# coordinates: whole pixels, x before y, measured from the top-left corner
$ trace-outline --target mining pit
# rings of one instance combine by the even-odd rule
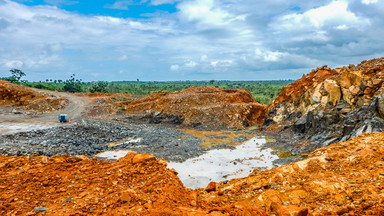
[[[225,90],[213,87],[190,88],[179,92],[156,92],[144,98],[131,96],[130,100],[122,101],[111,100],[112,94],[74,94],[30,89],[0,80],[0,215],[280,215],[384,215],[384,58],[380,58],[336,69],[322,66],[282,89],[278,97],[268,106],[257,103],[247,90]],[[66,123],[58,123],[57,116],[62,113],[68,114],[73,121]]]

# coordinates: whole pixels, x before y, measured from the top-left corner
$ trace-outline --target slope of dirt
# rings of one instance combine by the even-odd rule
[[[59,110],[63,108],[67,104],[67,100],[55,96],[51,94],[51,95],[39,93],[29,88],[20,85],[12,84],[6,81],[0,80],[0,102],[1,100],[0,106],[8,106],[17,107],[25,110],[29,110],[37,112],[43,112]]]
[[[196,192],[184,187],[174,171],[166,169],[166,162],[162,160],[157,160],[153,155],[147,154],[140,155],[132,153],[115,162],[110,162],[91,160],[83,156],[78,156],[74,158],[67,156],[54,156],[50,158],[44,156],[0,157],[0,215],[33,215],[37,214],[58,215],[162,215],[206,215],[211,212],[225,212],[230,214],[253,215],[267,215],[261,211],[255,208],[243,206],[223,206],[220,210],[212,209],[209,203],[198,199]]]
[[[380,58],[362,62],[358,66],[351,65],[341,68],[332,69],[326,66],[321,67],[304,76],[300,79],[288,85],[282,89],[278,97],[267,107],[266,116],[264,122],[264,127],[275,132],[280,131],[294,132],[298,136],[297,140],[307,140],[303,144],[297,143],[298,152],[309,152],[319,147],[325,146],[340,141],[345,141],[352,137],[356,137],[364,132],[380,132],[384,130],[384,95],[382,95],[384,79],[384,58]],[[294,135],[290,134],[282,138],[284,140]]]
[[[93,118],[104,118],[108,115],[118,114],[125,110],[127,105],[128,105],[133,101],[138,99],[143,98],[143,96],[127,94],[128,93],[104,93],[97,92],[93,93],[75,93],[74,95],[86,98],[89,98],[90,101],[87,110],[88,117]]]
[[[0,157],[0,215],[7,215],[102,215],[181,215],[268,215],[300,215],[384,215],[384,209],[384,140],[384,133],[363,134],[359,137],[316,150],[306,160],[265,171],[255,170],[249,177],[217,183],[211,183],[205,188],[194,190],[183,187],[175,172],[166,168],[166,162],[161,159],[157,161],[153,155],[131,153],[115,162],[98,161],[81,156],[54,156],[50,158],[43,156]]]
[[[197,126],[201,124],[210,128],[231,128],[235,127],[239,128],[243,128],[250,125],[255,125],[261,122],[264,117],[265,106],[256,102],[247,89],[232,90],[228,90],[212,87],[190,87],[190,88],[177,92],[172,93],[168,92],[160,92],[154,93],[142,99],[134,101],[127,105],[125,113],[143,113],[151,118],[151,122],[158,123],[165,121],[169,121],[178,124],[182,124],[188,126]]]

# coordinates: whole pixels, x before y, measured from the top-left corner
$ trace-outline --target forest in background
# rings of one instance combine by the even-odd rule
[[[20,84],[30,87],[55,91],[84,92],[97,92],[120,93],[127,93],[135,95],[148,95],[153,92],[162,91],[166,91],[170,92],[179,91],[191,87],[197,87],[212,86],[225,89],[240,89],[244,88],[249,90],[253,97],[259,102],[265,104],[269,104],[279,93],[283,87],[293,82],[293,80],[279,80],[257,81],[229,81],[225,80],[195,81],[123,81],[101,82],[103,81],[95,82],[83,82],[72,78],[63,82],[54,81],[38,82],[23,82]]]
[[[13,76],[0,78],[1,79],[29,87],[54,91],[77,92],[93,92],[116,93],[126,93],[134,95],[141,95],[146,96],[153,92],[164,91],[173,92],[182,90],[191,87],[204,87],[208,86],[221,88],[224,89],[248,89],[258,103],[269,104],[275,98],[276,98],[283,87],[293,82],[295,80],[275,80],[253,81],[238,81],[220,80],[198,81],[141,81],[138,79],[135,81],[115,81],[107,82],[103,81],[93,82],[84,82],[80,79],[77,80],[74,73],[68,80],[57,80],[47,79],[44,81],[34,82],[30,82],[26,80],[20,80],[26,74],[18,69],[11,69],[10,71]]]

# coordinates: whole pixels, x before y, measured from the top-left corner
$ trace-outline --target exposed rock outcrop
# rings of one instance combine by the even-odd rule
[[[262,122],[265,112],[265,105],[258,103],[246,89],[223,89],[212,87],[190,87],[190,88],[177,92],[172,93],[168,92],[156,92],[142,99],[131,102],[126,108],[126,113],[143,113],[150,118],[153,123],[159,123],[164,121],[191,126],[203,125],[212,128],[234,128],[232,127],[242,128]]]
[[[357,66],[351,65],[342,68],[332,69],[326,66],[320,67],[296,81],[283,88],[279,95],[267,108],[266,117],[264,123],[265,128],[276,131],[293,131],[302,139],[309,141],[302,145],[298,152],[309,152],[319,147],[328,145],[338,141],[344,141],[352,137],[355,137],[364,132],[378,132],[384,130],[384,122],[382,118],[384,113],[384,95],[382,94],[384,77],[384,58],[379,58],[368,61],[364,61]]]

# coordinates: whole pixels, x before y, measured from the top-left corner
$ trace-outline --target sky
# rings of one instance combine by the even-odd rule
[[[31,81],[68,79],[73,74],[84,81],[142,80],[151,81],[196,80],[261,80],[296,79],[316,68],[325,65],[335,68],[351,64],[357,64],[361,61],[384,56],[384,0],[317,0],[313,1],[293,0],[270,0],[266,1],[252,0],[103,0],[84,1],[78,0],[0,0],[0,77],[9,76],[12,68],[20,69],[28,75],[23,78]]]

